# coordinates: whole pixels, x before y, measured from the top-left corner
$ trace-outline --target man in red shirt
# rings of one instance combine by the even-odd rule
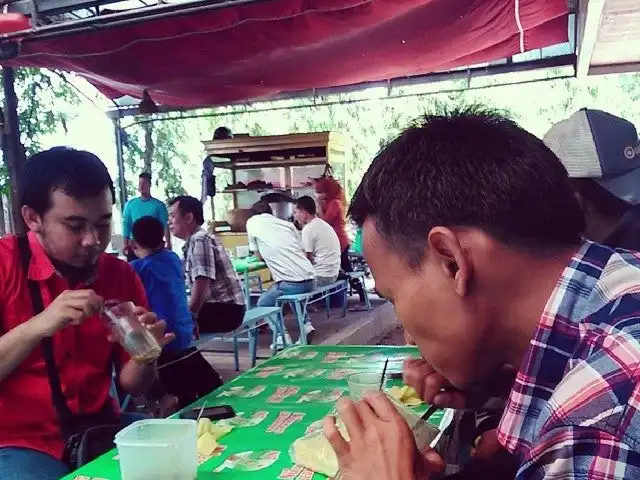
[[[113,183],[104,164],[94,154],[59,147],[36,154],[25,163],[21,183],[21,213],[29,229],[28,240],[32,254],[27,272],[22,268],[16,236],[0,239],[0,411],[0,470],[4,480],[55,480],[70,471],[63,461],[64,441],[57,412],[54,407],[41,342],[48,337],[52,338],[53,356],[67,405],[74,415],[111,411],[117,421],[119,413],[109,394],[112,383],[113,363],[117,364],[120,384],[127,393],[139,395],[151,386],[157,375],[155,362],[140,364],[132,361],[119,345],[112,342],[99,317],[104,300],[133,301],[139,308],[139,319],[155,336],[163,346],[174,338],[164,333],[166,325],[144,309],[147,303],[141,282],[128,264],[104,253],[111,236],[112,205],[115,197]],[[45,309],[35,316],[27,281],[37,282]],[[120,422],[132,421],[123,414]]]

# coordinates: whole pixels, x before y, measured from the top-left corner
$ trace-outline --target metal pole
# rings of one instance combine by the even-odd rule
[[[256,3],[269,2],[274,0],[229,0],[216,3],[209,0],[201,0],[189,3],[169,4],[161,4],[149,7],[143,7],[133,10],[84,18],[77,20],[67,21],[4,34],[0,38],[4,40],[20,39],[26,41],[49,39],[64,35],[98,30],[172,18],[187,15],[234,7],[244,6]]]
[[[20,207],[18,177],[23,165],[26,160],[26,155],[20,139],[18,108],[18,99],[15,90],[15,70],[11,67],[2,67],[2,84],[4,92],[4,116],[5,123],[2,138],[2,148],[4,157],[10,178],[11,192],[11,214],[13,221],[14,233],[21,234],[25,232],[26,228],[21,214]]]
[[[120,118],[114,120],[114,128],[116,148],[116,157],[118,169],[118,177],[119,195],[120,207],[123,211],[127,201],[127,195],[125,173],[123,156],[122,145],[122,135],[120,123]]]

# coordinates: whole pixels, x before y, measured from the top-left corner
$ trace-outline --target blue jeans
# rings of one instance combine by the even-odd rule
[[[289,282],[276,282],[259,297],[257,304],[258,307],[276,306],[278,297],[285,295],[291,295],[311,292],[316,288],[315,279],[311,279],[307,281],[295,283]],[[308,321],[307,317],[304,321]]]
[[[0,448],[0,477],[4,480],[58,480],[69,473],[68,467],[61,461],[47,454],[34,450],[23,448],[18,448],[9,447],[5,448]],[[121,423],[123,427],[129,425],[135,421],[150,418],[143,414],[126,412],[121,414]]]

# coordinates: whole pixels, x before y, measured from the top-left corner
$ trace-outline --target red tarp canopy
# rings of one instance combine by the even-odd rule
[[[567,41],[567,0],[273,0],[165,19],[42,40],[24,41],[21,56],[8,63],[15,65],[54,68],[79,73],[111,99],[127,95],[139,97],[146,88],[154,100],[164,105],[190,107],[272,98],[281,93],[417,75],[500,59],[517,53]]]

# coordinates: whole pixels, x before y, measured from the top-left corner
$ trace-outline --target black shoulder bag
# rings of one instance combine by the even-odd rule
[[[109,399],[100,412],[88,414],[74,414],[69,408],[61,384],[60,379],[53,352],[53,342],[51,337],[45,337],[41,342],[41,347],[46,367],[51,394],[52,402],[57,413],[61,433],[65,443],[65,448],[62,460],[73,470],[78,468],[114,448],[114,436],[122,427]],[[26,277],[33,308],[34,317],[44,311],[44,305],[38,283],[28,279],[28,270],[31,258],[31,251],[27,237],[21,235],[18,239],[18,247],[20,254],[21,264]],[[107,367],[111,373],[113,357]]]

